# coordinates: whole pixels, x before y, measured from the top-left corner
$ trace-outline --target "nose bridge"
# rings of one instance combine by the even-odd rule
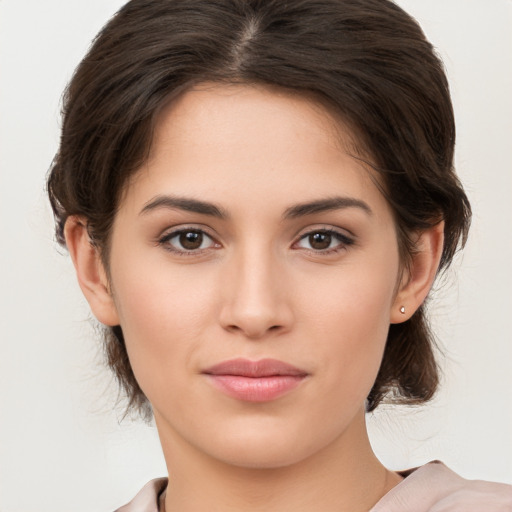
[[[221,320],[224,327],[230,330],[243,332],[247,337],[256,338],[264,335],[271,330],[283,330],[288,327],[291,320],[291,314],[289,306],[286,302],[283,286],[285,277],[277,255],[268,245],[259,243],[253,240],[235,250],[230,261],[231,271],[228,276],[231,281],[227,286],[228,295],[223,306]]]

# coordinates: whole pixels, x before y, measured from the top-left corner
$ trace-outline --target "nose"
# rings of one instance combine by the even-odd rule
[[[262,250],[252,250],[248,249],[233,257],[229,264],[229,270],[224,274],[222,283],[223,297],[220,313],[220,322],[223,328],[231,332],[241,334],[250,339],[261,339],[271,334],[276,334],[288,331],[292,325],[293,317],[289,301],[289,296],[286,284],[285,274],[276,257]]]

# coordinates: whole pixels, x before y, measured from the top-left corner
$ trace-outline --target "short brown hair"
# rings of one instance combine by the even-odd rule
[[[266,84],[312,95],[331,106],[356,133],[359,143],[382,178],[382,190],[394,211],[401,257],[405,262],[414,249],[409,234],[429,228],[440,221],[445,221],[445,239],[440,268],[450,264],[456,249],[465,243],[470,220],[470,205],[453,168],[455,129],[449,90],[442,63],[415,20],[389,0],[131,0],[104,27],[75,72],[64,96],[61,144],[48,176],[48,192],[55,216],[57,240],[64,245],[63,228],[69,215],[85,216],[92,243],[98,246],[107,269],[110,234],[120,195],[129,178],[147,159],[158,112],[175,97],[201,81]],[[433,351],[434,341],[422,306],[407,322],[390,326],[385,352],[377,379],[368,397],[367,410],[372,410],[387,396],[398,402],[423,403],[432,397],[438,385],[438,370]],[[131,370],[121,327],[106,328],[106,349],[108,362],[128,396],[130,405],[143,410],[149,405]]]

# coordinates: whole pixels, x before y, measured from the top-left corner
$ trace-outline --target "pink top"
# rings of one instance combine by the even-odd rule
[[[439,462],[435,461],[414,470],[401,473],[408,476],[381,499],[369,512],[512,512],[512,486],[504,484],[464,479]],[[167,477],[149,481],[131,502],[116,510],[115,512],[159,512],[158,501],[167,484]]]

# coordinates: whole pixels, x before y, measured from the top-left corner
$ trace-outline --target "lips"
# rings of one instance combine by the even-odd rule
[[[252,361],[245,359],[234,359],[219,363],[207,369],[202,372],[213,386],[217,389],[231,397],[239,400],[253,402],[264,402],[274,400],[292,391],[308,376],[307,372],[282,361],[271,359],[264,359],[257,361]]]

